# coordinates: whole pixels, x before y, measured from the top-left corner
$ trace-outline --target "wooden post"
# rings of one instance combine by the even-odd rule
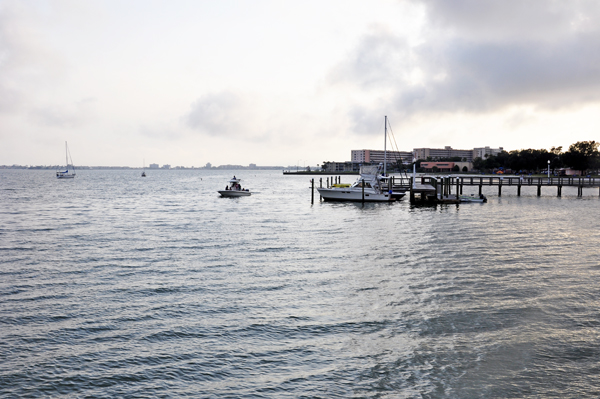
[[[327,188],[330,188],[329,181],[329,177],[327,177],[326,180]]]
[[[502,186],[502,182],[503,182],[502,178],[499,178],[498,183],[498,196],[501,197]]]
[[[561,193],[562,187],[563,186],[559,185],[557,187],[557,196],[560,197],[561,197]]]
[[[479,189],[479,196],[483,195],[482,194],[482,184],[480,180]]]
[[[541,196],[541,183],[540,185],[538,181],[537,190],[537,196]]]
[[[323,187],[322,184],[322,176],[319,180],[319,187],[322,188]]]
[[[517,192],[517,196],[520,196],[521,194],[521,179],[519,179],[518,183]]]
[[[460,185],[459,187],[460,181],[459,183],[459,179],[457,176],[456,181],[456,199],[460,198],[459,197],[459,193]]]
[[[464,182],[462,178],[460,180],[460,193],[462,196],[463,192],[463,186]]]
[[[314,204],[314,179],[315,178],[311,179],[311,205]]]
[[[365,199],[364,191],[365,185],[364,179],[362,179],[362,185],[361,183],[362,189],[362,203],[364,203]]]

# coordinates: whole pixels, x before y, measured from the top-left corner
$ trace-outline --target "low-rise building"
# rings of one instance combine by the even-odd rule
[[[434,171],[434,167],[438,172],[451,172],[456,169],[455,166],[458,167],[458,171],[462,171],[466,167],[468,171],[472,170],[472,162],[449,162],[439,161],[437,162],[421,162],[419,166],[425,170],[425,171],[430,172]]]
[[[491,148],[487,146],[485,147],[474,148],[473,151],[472,159],[478,158],[485,159],[490,156],[495,156],[497,155],[503,151],[503,147],[495,148]]]
[[[387,159],[388,164],[393,163],[397,163],[398,160],[400,160],[404,163],[412,163],[412,153],[408,151],[387,151],[387,155],[384,150],[368,150],[364,149],[362,150],[351,150],[351,162],[356,163],[374,163],[376,164],[384,162],[384,159]]]
[[[473,150],[462,150],[454,149],[450,146],[446,146],[442,149],[437,148],[416,148],[412,151],[415,153],[417,159],[429,159],[434,160],[443,158],[447,158],[458,157],[462,159],[467,162],[471,162],[473,159]]]

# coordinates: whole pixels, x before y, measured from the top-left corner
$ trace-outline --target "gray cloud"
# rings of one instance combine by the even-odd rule
[[[240,96],[231,92],[225,91],[226,92],[215,93],[204,95],[192,104],[190,112],[184,117],[185,123],[191,128],[211,136],[230,136],[234,137],[242,134],[244,118],[247,114],[246,108],[244,102]]]
[[[600,6],[591,1],[560,2],[527,0],[519,2],[507,2],[472,0],[445,1],[441,0],[414,1],[424,5],[427,13],[423,44],[412,47],[389,31],[379,30],[365,35],[350,56],[336,67],[329,79],[330,85],[349,84],[366,91],[385,93],[376,101],[350,110],[359,132],[363,114],[387,108],[393,103],[395,113],[403,114],[403,118],[433,113],[459,112],[476,113],[494,112],[509,106],[528,105],[540,108],[554,108],[575,106],[600,101]],[[409,71],[418,71],[420,80],[410,79]],[[381,60],[386,54],[397,61],[390,63]]]
[[[63,128],[70,127],[80,127],[91,119],[93,112],[93,108],[96,102],[95,98],[87,98],[73,104],[63,105],[58,104],[35,108],[30,111],[29,115],[34,122],[39,125],[51,127],[59,127]]]

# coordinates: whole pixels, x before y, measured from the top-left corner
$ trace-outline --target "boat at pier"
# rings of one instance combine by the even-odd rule
[[[327,188],[317,188],[320,195],[325,201],[348,201],[383,202],[392,201],[400,198],[404,196],[405,192],[393,192],[390,187],[390,177],[382,176],[383,168],[381,164],[377,166],[370,165],[368,166],[361,166],[360,176],[353,184],[348,187],[344,187],[344,185],[337,185]]]
[[[235,197],[250,196],[251,194],[248,189],[243,189],[240,183],[241,179],[234,177],[230,180],[229,180],[228,184],[224,190],[218,190],[219,194],[223,197]]]
[[[325,201],[352,201],[385,202],[397,200],[405,196],[406,192],[405,188],[397,187],[394,189],[393,179],[386,173],[387,157],[387,133],[388,119],[385,115],[384,130],[384,160],[383,164],[375,165],[361,165],[359,178],[353,184],[348,187],[345,185],[337,184],[327,188],[317,188],[320,195]]]

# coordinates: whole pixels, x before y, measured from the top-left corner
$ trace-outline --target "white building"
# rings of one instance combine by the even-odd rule
[[[473,159],[478,158],[485,159],[490,156],[495,156],[499,154],[499,153],[503,151],[503,147],[495,148],[491,148],[488,146],[484,147],[476,148],[473,149]]]

